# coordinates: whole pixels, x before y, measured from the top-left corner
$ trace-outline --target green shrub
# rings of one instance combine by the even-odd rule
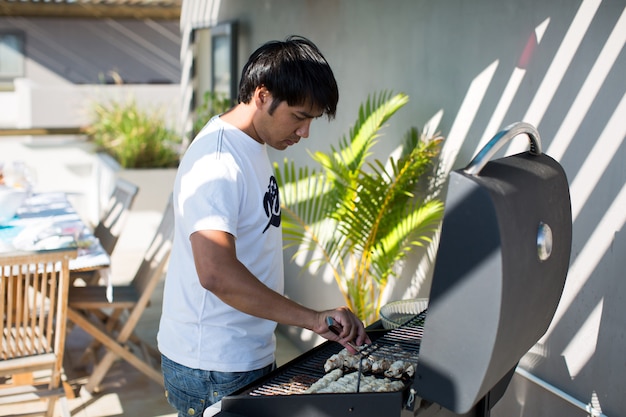
[[[160,168],[177,167],[180,159],[180,149],[181,137],[175,132],[167,127],[161,111],[148,112],[141,110],[133,98],[124,102],[112,101],[106,104],[96,103],[91,110],[92,123],[87,127],[87,133],[96,145],[99,151],[105,152],[115,159],[124,168]]]
[[[213,116],[223,113],[230,109],[232,104],[230,99],[228,99],[225,95],[210,91],[206,91],[203,95],[203,99],[202,104],[197,107],[195,111],[196,113],[195,121],[193,127],[193,136],[195,136]]]

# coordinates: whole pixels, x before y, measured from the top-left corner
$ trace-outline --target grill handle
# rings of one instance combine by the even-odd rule
[[[504,144],[515,137],[521,134],[525,134],[529,137],[530,143],[530,154],[538,156],[542,154],[541,142],[539,134],[535,127],[525,122],[518,122],[508,126],[494,136],[480,151],[470,162],[464,170],[465,174],[477,176],[482,169]]]

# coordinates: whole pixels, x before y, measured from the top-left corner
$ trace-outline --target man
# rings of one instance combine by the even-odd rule
[[[360,320],[344,306],[323,312],[309,309],[283,296],[283,261],[278,188],[267,152],[268,146],[281,151],[308,137],[311,121],[324,115],[334,118],[338,97],[338,90],[332,70],[316,46],[304,37],[290,37],[283,42],[269,41],[252,54],[242,73],[237,105],[226,113],[209,121],[190,146],[181,161],[174,187],[175,237],[164,289],[163,310],[158,337],[167,398],[181,416],[198,416],[208,406],[272,370],[275,365],[274,353],[275,347],[274,331],[277,322],[309,329],[326,338],[341,343],[354,353],[348,342],[367,343],[369,339]],[[325,319],[330,316],[344,328],[338,337],[329,331]]]

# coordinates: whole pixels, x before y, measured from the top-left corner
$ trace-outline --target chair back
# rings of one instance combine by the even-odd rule
[[[52,380],[58,386],[60,380],[66,332],[67,303],[69,280],[69,261],[76,257],[76,249],[68,250],[31,253],[0,254],[0,309],[2,313],[0,324],[0,331],[2,347],[0,351],[0,375],[6,376],[18,373],[25,373],[43,369],[52,369]]]
[[[98,238],[102,246],[109,255],[111,255],[126,222],[132,205],[139,190],[138,186],[122,178],[118,178],[107,205],[94,231],[94,235]]]
[[[145,253],[141,263],[133,279],[132,284],[136,289],[139,296],[138,305],[147,305],[152,294],[164,272],[171,252],[172,244],[174,233],[174,216],[172,199],[172,195],[170,195],[160,223],[156,231],[152,241]],[[143,307],[135,310],[142,311]]]

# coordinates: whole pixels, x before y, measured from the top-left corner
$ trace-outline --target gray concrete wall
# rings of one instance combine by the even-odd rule
[[[340,88],[340,102],[335,122],[315,121],[310,138],[288,152],[272,154],[279,161],[285,156],[308,164],[307,150],[327,149],[346,133],[356,118],[358,106],[371,94],[383,90],[405,91],[412,102],[392,120],[376,152],[385,159],[410,125],[422,127],[430,123],[447,138],[443,154],[450,169],[465,166],[482,144],[503,127],[515,121],[526,121],[538,127],[546,153],[558,160],[566,170],[571,189],[574,232],[570,272],[559,310],[548,333],[523,360],[522,366],[585,403],[592,402],[608,416],[626,415],[626,399],[623,394],[626,378],[626,336],[624,235],[626,198],[625,91],[626,56],[624,49],[626,26],[623,1],[613,0],[446,1],[296,0],[198,2],[189,0],[183,3],[183,26],[191,19],[203,25],[234,19],[240,21],[240,68],[250,52],[265,41],[299,33],[315,41],[333,66]],[[536,389],[517,389],[495,415],[574,415],[553,394],[535,395]],[[322,308],[341,302],[333,282],[298,276],[298,265],[288,264],[288,295],[311,306]],[[416,290],[410,279],[398,284],[391,298],[413,296]],[[523,150],[529,144],[526,138],[518,138],[498,156]],[[297,333],[304,340],[311,335]]]

